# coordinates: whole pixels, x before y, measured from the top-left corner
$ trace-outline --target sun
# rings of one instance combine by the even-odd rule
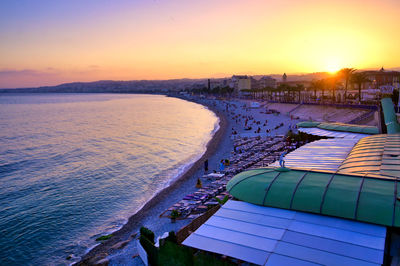
[[[336,61],[335,59],[331,59],[330,61],[329,59],[329,63],[328,61],[325,68],[326,70],[327,71],[333,74],[340,70],[341,67],[339,62],[336,58]]]

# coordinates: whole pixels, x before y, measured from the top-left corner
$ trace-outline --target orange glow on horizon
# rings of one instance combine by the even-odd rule
[[[255,0],[251,5],[245,0],[225,1],[221,0],[187,1],[121,2],[117,0],[113,4],[113,12],[109,12],[106,7],[96,6],[95,12],[78,16],[74,12],[58,14],[57,18],[51,17],[51,12],[31,15],[36,24],[25,18],[3,19],[8,26],[0,30],[1,41],[0,46],[0,87],[55,85],[63,82],[105,80],[160,79],[226,77],[235,74],[249,74],[247,75],[336,71],[344,67],[361,68],[400,67],[400,35],[396,34],[400,4],[399,0],[354,0],[350,2],[343,0],[318,1],[314,0],[298,1],[294,0],[270,1]],[[95,8],[86,3],[88,11]],[[7,11],[4,7],[0,14],[5,15]]]

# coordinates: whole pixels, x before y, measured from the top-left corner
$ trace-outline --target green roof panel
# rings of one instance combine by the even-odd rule
[[[396,114],[394,110],[394,105],[391,99],[392,98],[384,98],[382,99],[381,100],[382,108],[384,116],[385,124],[386,125],[388,134],[393,134],[400,133],[400,126],[397,120],[397,118]]]
[[[394,212],[394,225],[392,226],[399,227],[400,227],[400,194],[400,184],[398,181],[397,184],[397,195],[396,200],[394,204],[395,204]]]
[[[361,181],[361,178],[342,175],[335,175],[328,187],[323,203],[322,209],[322,213],[333,216],[338,216],[346,218],[353,219],[354,218]]]
[[[325,188],[329,182],[330,178],[325,174],[310,172],[304,178],[299,185],[294,195],[292,207],[294,210],[315,212],[317,213],[319,212]]]
[[[286,208],[286,209],[290,208],[291,201],[293,193],[297,186],[297,185],[302,178],[305,173],[293,171],[289,171],[284,173],[281,177],[276,179],[271,185],[266,195],[265,202],[268,202],[268,204],[272,204],[277,207],[282,208]]]
[[[394,105],[391,98],[383,98],[382,100],[381,98],[381,103],[385,121],[385,123],[397,121],[397,118],[394,109]]]
[[[255,204],[262,205],[265,197],[266,190],[274,179],[279,173],[274,171],[263,171],[251,170],[251,175],[248,175],[252,178],[247,177],[243,177],[243,175],[239,176],[240,178],[236,184],[236,185],[229,187],[226,188],[236,194],[238,198],[242,198],[244,201]],[[244,186],[247,189],[243,189]],[[252,193],[248,193],[249,190]]]
[[[270,169],[255,169],[251,170],[243,172],[240,173],[235,176],[236,184],[242,182],[242,181],[251,177],[255,175],[263,174],[267,172],[275,172]],[[228,183],[227,188],[229,190],[231,189],[230,185],[231,186],[234,184],[229,184]]]
[[[359,203],[357,213],[357,218],[369,222],[377,222],[381,224],[391,224],[392,222],[394,206],[393,207],[394,199],[394,189],[393,182],[384,180],[372,179],[365,179],[361,190]]]
[[[301,122],[297,123],[298,128],[299,127],[308,128],[317,127],[320,123],[320,122],[304,121],[305,122]]]
[[[378,128],[374,126],[359,125],[351,124],[337,123],[319,122],[315,122],[308,121],[304,122],[299,122],[296,127],[305,128],[313,128],[313,127],[327,130],[343,132],[359,133],[364,134],[379,134],[379,132]]]

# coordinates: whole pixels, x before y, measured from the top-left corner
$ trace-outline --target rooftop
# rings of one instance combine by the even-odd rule
[[[357,138],[335,138],[331,139],[323,139],[309,143],[291,152],[285,156],[285,167],[293,168],[291,167],[306,169],[313,169],[317,170],[321,169],[333,171],[337,170],[357,142]],[[270,166],[279,167],[279,162],[277,161]]]
[[[356,139],[356,140],[360,139],[364,137],[371,136],[367,134],[355,133],[337,131],[334,131],[317,128],[318,127],[313,128],[309,128],[300,127],[298,130],[305,133],[318,136],[333,138],[348,139]]]
[[[384,177],[400,178],[400,134],[383,134],[366,137],[362,139],[357,143],[339,168],[339,173],[350,174],[360,174],[365,175],[372,174]]]
[[[257,206],[249,203],[230,200],[213,216],[183,242],[184,245],[228,256],[261,265],[381,265],[383,261],[386,231],[385,227],[341,219],[281,209]]]
[[[315,171],[296,169],[284,171],[279,168],[261,168],[242,172],[231,179],[227,185],[227,191],[236,198],[243,201],[264,206],[307,212],[349,219],[381,225],[400,227],[400,205],[397,199],[400,195],[400,189],[396,178],[377,176],[370,174],[360,175],[356,174],[348,175],[330,171]]]
[[[359,125],[349,124],[339,123],[317,122],[305,121],[307,122],[301,122],[296,125],[300,128],[317,128],[322,129],[328,131],[345,132],[352,133],[356,133],[366,135],[380,134],[378,128],[373,126]]]

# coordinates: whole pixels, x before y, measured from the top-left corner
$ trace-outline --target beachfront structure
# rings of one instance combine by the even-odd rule
[[[366,74],[367,78],[371,81],[368,85],[367,89],[381,89],[388,86],[391,86],[398,89],[400,88],[400,72],[398,71],[386,71],[383,67],[378,71],[367,71],[361,72]]]
[[[376,128],[351,126],[341,124],[321,125],[324,130],[341,134],[332,139],[324,139],[306,145],[288,155],[285,166],[290,168],[272,166],[245,171],[232,178],[227,185],[227,190],[237,201],[230,200],[204,224],[185,240],[182,244],[195,248],[232,257],[244,261],[261,265],[374,265],[390,264],[396,265],[400,262],[398,249],[400,236],[400,187],[398,183],[400,176],[400,127],[389,99],[382,101],[388,134],[377,134]]]
[[[219,211],[183,242],[184,245],[198,249],[225,255],[234,258],[259,265],[365,265],[379,265],[383,263],[386,231],[384,226],[374,225],[308,213],[261,206],[241,201],[234,201],[230,200]]]
[[[394,89],[400,89],[400,71],[387,71],[382,68],[378,71],[366,71],[356,72],[353,74],[357,75],[361,74],[366,79],[360,83],[351,80],[346,95],[347,100],[354,101],[358,102],[358,100],[370,102],[379,101],[383,95],[392,94]],[[336,102],[341,102],[346,98],[344,97],[345,93],[344,88],[338,84],[339,86],[336,88],[335,95]],[[359,88],[361,94],[359,97]],[[344,80],[341,81],[344,83]]]
[[[348,91],[348,95],[358,95],[358,86],[361,86],[361,99],[364,101],[375,101],[380,100],[381,96],[387,94],[392,94],[394,90],[400,88],[400,71],[387,71],[382,68],[378,71],[363,71],[359,73],[362,74],[366,77],[367,81],[360,84],[356,84],[352,83],[351,86],[353,89]]]

